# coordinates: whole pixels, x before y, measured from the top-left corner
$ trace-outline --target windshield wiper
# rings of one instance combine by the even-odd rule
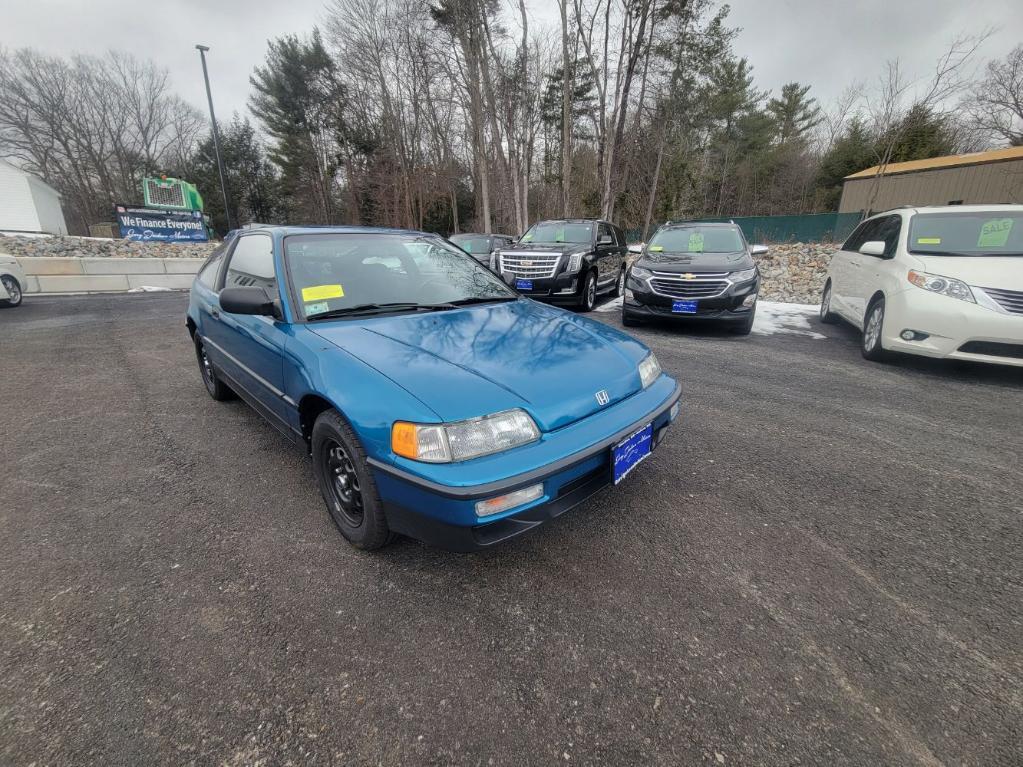
[[[368,314],[375,314],[399,311],[443,311],[457,308],[456,304],[452,303],[424,304],[409,302],[392,302],[388,303],[369,303],[335,309],[313,315],[306,318],[310,321],[346,316]]]
[[[474,304],[494,302],[501,302],[514,301],[518,300],[519,296],[513,296],[506,295],[502,296],[486,296],[470,297],[454,300],[450,303],[459,306],[464,306]]]

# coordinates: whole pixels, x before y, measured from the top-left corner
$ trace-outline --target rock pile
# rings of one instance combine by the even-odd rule
[[[831,256],[840,246],[832,243],[787,243],[771,245],[768,254],[756,258],[762,277],[761,298],[767,300],[794,303],[814,304],[819,303]]]
[[[18,257],[100,257],[123,258],[206,258],[217,243],[184,243],[151,241],[139,242],[129,240],[64,236],[34,236],[0,235],[0,252]]]

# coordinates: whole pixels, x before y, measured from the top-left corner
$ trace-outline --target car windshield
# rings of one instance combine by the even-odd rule
[[[491,250],[490,237],[468,234],[462,234],[460,235],[452,235],[449,240],[467,252],[474,255],[485,254],[489,254]]]
[[[990,210],[981,212],[963,212],[921,213],[913,215],[910,222],[908,246],[911,253],[924,255],[965,256],[1023,256],[1023,212]]]
[[[733,227],[686,226],[665,228],[657,231],[648,245],[648,252],[685,253],[734,253],[744,250],[742,238],[738,229]]]
[[[530,243],[540,245],[550,245],[566,243],[589,245],[593,239],[593,222],[544,221],[536,224],[525,233],[520,240],[521,243]]]
[[[284,249],[288,273],[305,317],[309,319],[372,305],[375,311],[401,311],[417,306],[450,306],[454,304],[516,299],[517,295],[492,273],[463,252],[437,238],[402,234],[353,233],[296,235],[285,238]]]

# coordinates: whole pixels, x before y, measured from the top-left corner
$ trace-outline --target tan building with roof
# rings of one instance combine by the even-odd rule
[[[888,164],[882,177],[878,178],[878,165],[845,177],[839,212],[883,211],[905,205],[939,205],[958,204],[1023,203],[1023,147],[1013,147],[1005,149]]]

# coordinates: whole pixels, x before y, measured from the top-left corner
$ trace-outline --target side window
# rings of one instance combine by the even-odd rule
[[[617,226],[612,225],[612,228],[615,240],[616,245],[622,247],[626,246],[626,239],[623,231]]]
[[[842,250],[853,252],[858,252],[859,248],[866,242],[873,239],[873,234],[880,221],[879,219],[871,219],[860,224],[849,237],[843,245]]]
[[[889,258],[894,256],[897,248],[899,236],[901,231],[902,220],[901,216],[893,215],[881,219],[878,227],[871,237],[871,239],[881,240],[885,242],[885,246],[884,257]]]
[[[265,289],[273,296],[277,296],[277,283],[274,268],[273,251],[271,238],[265,235],[251,235],[240,237],[229,261],[223,287],[260,287]]]
[[[615,241],[615,239],[611,229],[610,225],[602,222],[599,224],[597,238],[598,236],[598,242],[603,238],[607,237],[611,238],[612,245]]]
[[[216,248],[198,272],[197,277],[200,283],[211,290],[215,288],[217,276],[224,257],[228,250],[230,243],[226,241]]]

